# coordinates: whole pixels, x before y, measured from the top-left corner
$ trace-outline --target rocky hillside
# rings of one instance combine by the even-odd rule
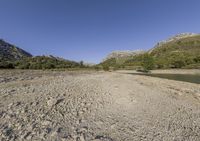
[[[128,50],[124,51],[114,51],[107,56],[103,61],[105,61],[113,58],[117,59],[118,58],[124,58],[134,56],[136,55],[145,53],[145,51],[141,50],[133,50],[131,51]]]
[[[31,57],[33,56],[29,53],[13,45],[8,43],[1,39],[0,40],[0,60],[3,61],[12,61],[19,60],[26,57]]]
[[[115,51],[111,53],[98,65],[103,66],[109,67],[108,66],[115,68],[124,68],[125,64],[126,61],[131,60],[131,59],[141,55],[145,54],[145,51],[141,50],[137,50],[133,51]]]
[[[155,58],[156,66],[159,68],[180,68],[185,67],[194,68],[192,67],[199,68],[200,66],[200,34],[180,34],[180,35],[170,39],[165,42],[160,43],[156,45],[153,49],[149,51],[149,54],[153,56]]]
[[[84,65],[74,61],[64,59],[59,57],[55,57],[51,55],[47,56],[34,56],[34,57],[29,53],[17,47],[2,40],[0,40],[0,68],[6,69],[10,68],[25,69],[48,69],[67,68],[77,68],[84,67]]]

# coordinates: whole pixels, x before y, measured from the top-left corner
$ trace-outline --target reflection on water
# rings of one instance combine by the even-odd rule
[[[164,78],[173,80],[182,81],[193,83],[200,84],[200,75],[184,74],[148,74],[142,73],[140,74],[136,73],[132,73],[130,74],[138,75],[142,75],[154,77]]]

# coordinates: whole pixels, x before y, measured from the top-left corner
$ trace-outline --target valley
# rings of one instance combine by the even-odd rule
[[[0,4],[0,13],[1,17],[0,28],[0,141],[200,141],[200,25],[200,1],[196,0],[185,1],[165,0],[76,0],[2,0]]]

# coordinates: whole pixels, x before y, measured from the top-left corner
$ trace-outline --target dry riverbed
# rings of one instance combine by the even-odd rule
[[[167,141],[199,141],[200,137],[200,85],[190,83],[138,75],[125,74],[117,72],[70,72],[36,71],[8,70],[0,70],[0,140],[3,141],[39,140],[58,141],[147,141],[151,140],[158,141],[162,140]]]

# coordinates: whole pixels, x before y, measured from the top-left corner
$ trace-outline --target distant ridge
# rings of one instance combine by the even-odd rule
[[[122,51],[114,51],[112,52],[108,55],[107,56],[105,59],[102,60],[105,61],[113,58],[118,59],[116,58],[121,58],[133,56],[145,53],[145,51],[143,50],[126,50]]]
[[[2,69],[8,68],[27,69],[48,69],[67,68],[73,68],[84,67],[83,64],[73,61],[64,59],[59,57],[55,57],[51,55],[45,56],[46,55],[40,56],[33,56],[29,53],[22,49],[5,41],[1,39],[0,42],[0,68],[4,68]]]

